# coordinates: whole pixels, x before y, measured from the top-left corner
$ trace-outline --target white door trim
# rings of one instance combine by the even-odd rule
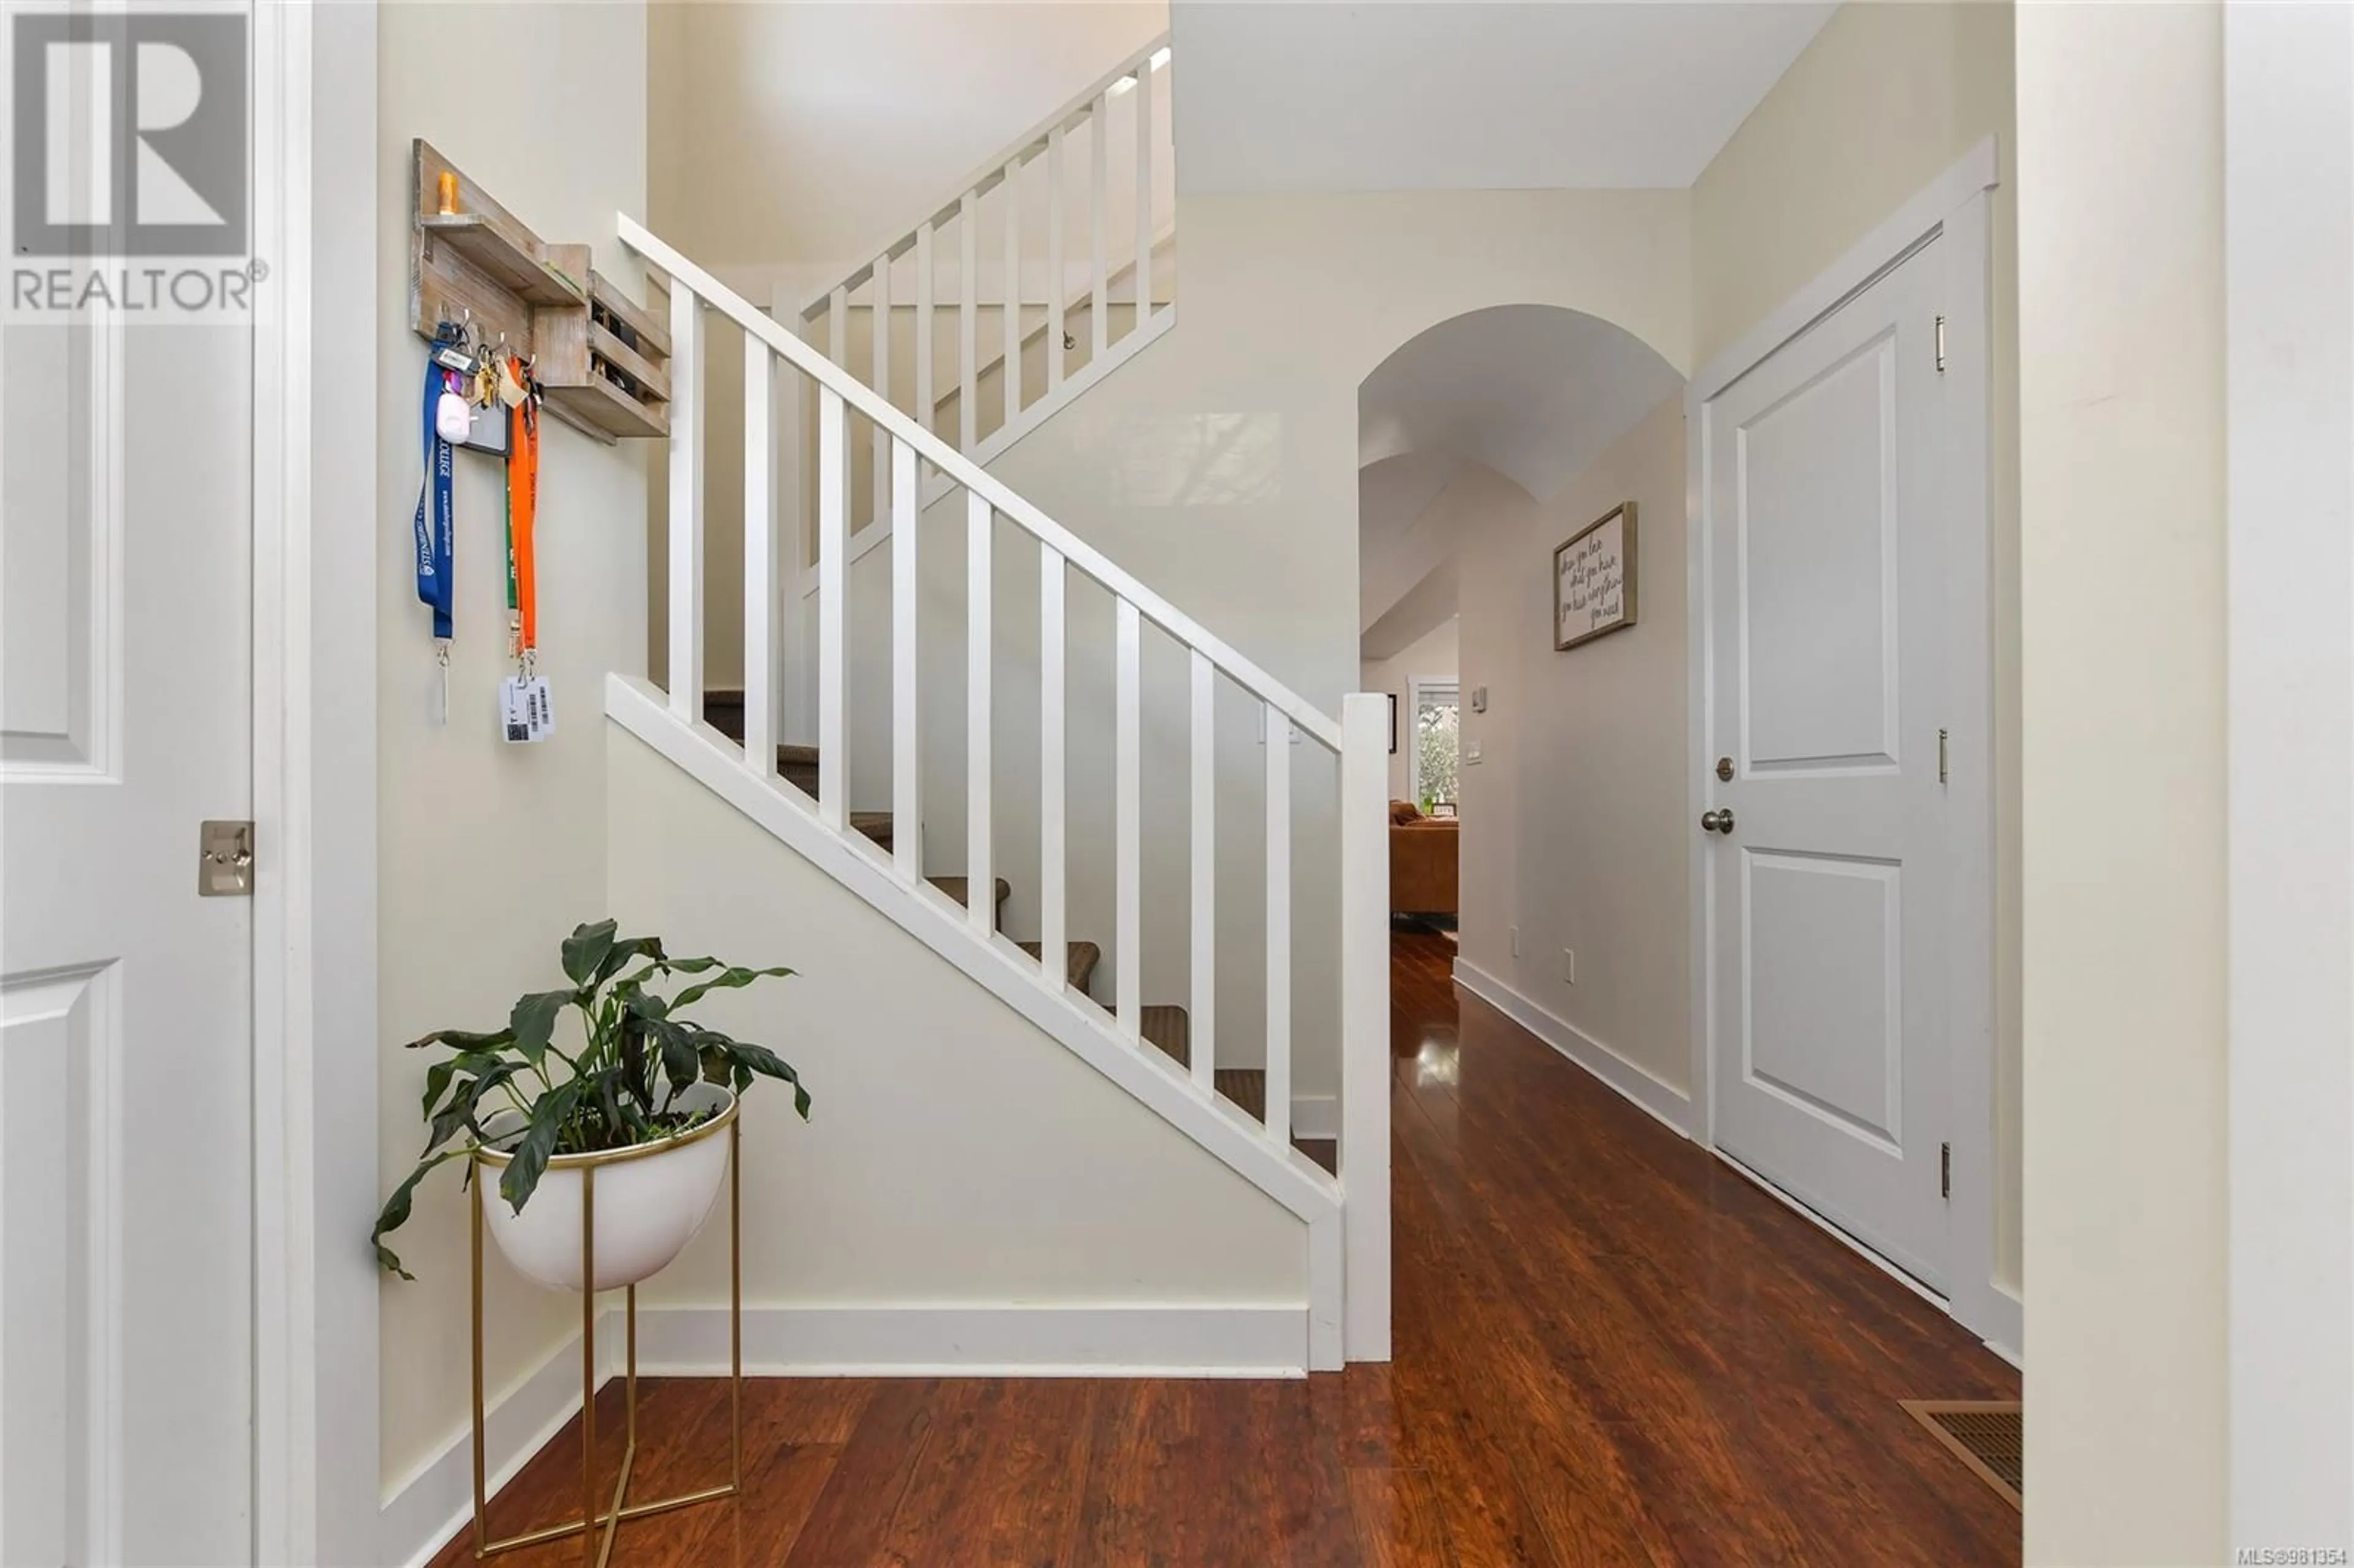
[[[256,834],[253,1097],[255,1561],[265,1563],[375,1561],[378,1486],[376,1277],[361,1238],[376,1201],[375,421],[375,202],[314,207],[314,191],[375,189],[375,5],[257,0],[252,8],[253,254],[270,267],[253,340],[252,783]]]
[[[2354,938],[2354,836],[2345,807],[2354,756],[2354,644],[2348,636],[2348,603],[2354,595],[2354,471],[2345,441],[2354,424],[2354,310],[2346,281],[2354,260],[2354,29],[2343,7],[2232,5],[2223,9],[2225,135],[2223,177],[2228,479],[2226,534],[2228,775],[2229,1542],[2354,1542],[2354,994],[2347,975]]]
[[[1715,804],[1709,744],[1712,704],[1708,425],[1712,401],[1772,354],[1874,281],[1934,237],[1946,237],[1947,381],[1961,416],[1949,423],[1946,456],[1954,554],[1954,671],[1978,671],[1978,680],[1957,683],[1953,780],[1956,947],[1951,972],[1954,1181],[1950,1263],[1952,1316],[2016,1359],[2021,1347],[2020,1303],[1995,1285],[1994,993],[1994,860],[1989,474],[1990,254],[1987,195],[1999,182],[1992,138],[1981,143],[1706,367],[1687,386],[1688,572],[1688,820],[1693,823]],[[1691,1023],[1692,1138],[1714,1150],[1712,953],[1714,913],[1706,842],[1695,824],[1688,849],[1687,872],[1692,933],[1688,988]]]

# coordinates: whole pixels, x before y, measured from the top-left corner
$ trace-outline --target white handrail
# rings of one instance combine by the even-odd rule
[[[1097,103],[1119,81],[1150,67],[1153,57],[1171,47],[1171,36],[1164,32],[1119,63],[1044,120],[982,162],[970,175],[926,210],[926,217],[886,241],[858,253],[867,259],[843,278],[811,298],[797,313],[797,319],[806,323],[824,309],[832,291],[855,290],[873,276],[875,262],[896,260],[915,243],[918,230],[927,224],[938,226],[957,217],[967,194],[977,198],[996,187],[1010,165],[1024,163],[1043,150],[1053,132],[1066,129],[1093,113]]]
[[[625,213],[617,217],[620,239],[682,287],[870,419],[878,429],[904,442],[952,482],[985,500],[1009,521],[1037,538],[1181,643],[1202,652],[1231,679],[1288,718],[1310,738],[1337,755],[1342,747],[1340,722],[1289,689],[952,447],[874,392],[866,384],[721,282]]]

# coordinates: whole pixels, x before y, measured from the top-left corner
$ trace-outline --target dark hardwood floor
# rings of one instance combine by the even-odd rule
[[[622,1526],[613,1560],[632,1568],[703,1564],[1455,1565],[2003,1564],[2020,1560],[2019,1516],[1898,1408],[1901,1397],[2018,1398],[2018,1376],[1942,1315],[1474,1000],[1457,1001],[1442,938],[1402,933],[1394,939],[1395,1361],[1301,1382],[776,1380],[748,1383],[744,1498]],[[643,1385],[637,1498],[725,1478],[726,1383],[674,1379]],[[578,1510],[578,1428],[554,1441],[493,1507],[500,1533],[558,1520]],[[514,1568],[578,1563],[577,1541],[503,1558]],[[619,1425],[618,1389],[600,1400],[600,1436]],[[436,1568],[471,1561],[471,1539],[451,1543]]]

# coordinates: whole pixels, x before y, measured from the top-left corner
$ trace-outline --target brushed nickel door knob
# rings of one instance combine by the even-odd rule
[[[1701,824],[1704,832],[1714,832],[1729,836],[1734,830],[1734,812],[1729,808],[1705,811],[1701,820]]]

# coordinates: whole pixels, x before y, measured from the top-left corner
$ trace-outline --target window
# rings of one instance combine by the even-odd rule
[[[1413,682],[1413,750],[1411,756],[1411,785],[1416,804],[1456,803],[1458,800],[1459,689],[1455,682]]]

